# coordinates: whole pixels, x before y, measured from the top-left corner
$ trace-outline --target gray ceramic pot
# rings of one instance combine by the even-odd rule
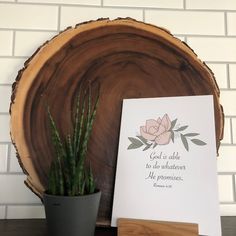
[[[56,236],[94,236],[95,229],[98,210],[101,194],[100,190],[96,193],[82,196],[68,197],[70,196],[59,196],[44,194],[43,198],[46,216],[46,218],[49,235]]]

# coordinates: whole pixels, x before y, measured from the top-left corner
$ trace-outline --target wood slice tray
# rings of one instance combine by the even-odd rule
[[[98,185],[102,192],[102,196],[98,219],[99,224],[109,224],[111,214],[120,122],[122,103],[123,98],[138,98],[172,96],[201,95],[213,94],[214,100],[217,150],[223,135],[223,112],[219,100],[219,90],[212,73],[208,67],[198,59],[195,53],[184,43],[170,34],[167,30],[127,18],[112,21],[106,19],[80,24],[73,28],[68,28],[39,48],[31,58],[25,62],[24,68],[20,71],[13,86],[11,109],[11,136],[17,150],[20,164],[27,176],[25,183],[40,198],[47,184],[47,175],[52,157],[52,148],[48,123],[48,119],[45,109],[45,98],[48,103],[59,127],[64,133],[70,133],[71,111],[79,85],[84,81],[95,81],[100,83],[101,89],[101,97],[92,135],[89,145],[88,156],[92,163]]]

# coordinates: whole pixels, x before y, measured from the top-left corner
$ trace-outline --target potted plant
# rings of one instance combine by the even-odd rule
[[[45,208],[46,217],[48,228],[50,235],[61,236],[69,235],[72,236],[90,236],[94,235],[98,210],[101,194],[96,188],[91,166],[86,160],[87,149],[97,108],[99,97],[99,93],[92,99],[91,85],[90,83],[85,89],[79,89],[75,109],[72,109],[73,114],[72,134],[68,134],[66,137],[62,136],[52,115],[49,106],[47,108],[47,115],[48,113],[52,142],[54,147],[55,155],[50,167],[48,187],[43,196],[43,200]]]

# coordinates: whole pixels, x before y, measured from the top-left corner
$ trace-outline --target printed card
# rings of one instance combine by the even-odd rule
[[[117,165],[112,216],[112,226],[116,226],[117,218],[147,219],[154,220],[195,223],[199,224],[199,233],[202,235],[215,236],[221,236],[220,216],[219,209],[217,177],[215,131],[214,115],[213,96],[209,95],[203,96],[191,96],[156,98],[134,99],[127,99],[123,100],[123,105]]]

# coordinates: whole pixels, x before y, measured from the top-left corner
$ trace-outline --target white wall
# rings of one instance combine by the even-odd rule
[[[236,126],[236,0],[130,0],[17,0],[0,0],[0,218],[37,218],[44,217],[43,209],[39,199],[26,188],[23,183],[24,177],[18,165],[13,147],[10,142],[9,131],[9,119],[8,110],[11,92],[11,85],[24,62],[43,42],[67,27],[83,21],[105,17],[115,18],[128,16],[139,20],[165,27],[190,45],[202,60],[206,62],[215,74],[218,84],[221,89],[221,99],[225,112],[225,130],[224,139],[220,149],[220,156],[218,160],[219,184],[221,215],[236,215]]]

